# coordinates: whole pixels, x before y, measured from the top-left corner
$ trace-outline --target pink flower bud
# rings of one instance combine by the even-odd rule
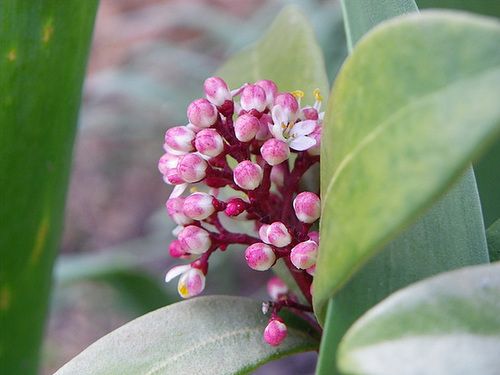
[[[265,142],[262,146],[260,150],[262,156],[267,163],[273,166],[280,164],[284,161],[288,159],[290,154],[290,149],[287,143],[283,141],[279,140],[275,138],[271,138]]]
[[[246,209],[248,204],[240,198],[235,198],[228,201],[227,204],[225,211],[226,215],[231,216],[237,216],[244,212]]]
[[[182,212],[188,217],[195,220],[203,220],[209,217],[215,210],[213,203],[214,198],[210,195],[202,192],[196,192],[185,198],[182,209]]]
[[[307,119],[317,121],[319,118],[318,110],[312,107],[305,107],[303,108],[302,109],[302,115],[303,119]]]
[[[278,317],[272,317],[269,321],[267,326],[264,332],[264,339],[269,345],[274,346],[279,346],[283,342],[286,337],[287,333],[287,328],[282,319]]]
[[[185,215],[182,210],[185,198],[181,196],[175,198],[171,198],[167,200],[166,205],[167,212],[170,217],[176,224],[184,226],[190,224],[194,221]]]
[[[306,269],[316,264],[316,262],[318,251],[318,247],[317,243],[311,240],[309,240],[300,243],[293,247],[290,253],[290,260],[294,266],[300,269]]]
[[[269,269],[276,261],[276,256],[273,250],[270,246],[263,243],[256,243],[249,246],[245,251],[245,258],[249,266],[253,269],[259,271],[265,271]]]
[[[174,155],[170,153],[166,153],[161,156],[161,157],[158,162],[158,169],[162,174],[166,174],[169,169],[176,168],[178,161],[179,157],[178,155]]]
[[[238,140],[242,142],[249,142],[255,137],[258,132],[260,128],[260,124],[259,119],[251,115],[247,114],[243,114],[236,119],[234,125],[235,134]]]
[[[209,101],[217,106],[222,106],[226,100],[232,100],[231,94],[225,81],[218,77],[210,77],[205,80],[203,87],[206,96]]]
[[[299,106],[297,100],[293,94],[287,93],[281,93],[276,96],[274,103],[274,107],[280,106],[284,116],[286,120],[282,122],[290,122],[290,123],[294,122],[298,119],[299,111]],[[273,107],[273,113],[276,111]]]
[[[209,249],[211,245],[211,241],[209,237],[209,233],[205,230],[199,227],[192,225],[190,225],[181,230],[178,236],[178,240],[181,246],[188,252],[192,254],[201,254],[205,252]]]
[[[165,135],[165,144],[173,150],[182,152],[186,153],[194,150],[192,143],[195,137],[195,133],[186,126],[176,126],[168,129]]]
[[[267,235],[269,243],[277,247],[283,247],[289,245],[291,242],[292,238],[286,226],[281,222],[272,222],[267,229]]]
[[[186,253],[185,249],[182,246],[178,240],[174,240],[176,241],[171,242],[169,246],[169,253],[172,257],[177,258],[183,257]]]
[[[186,182],[179,174],[177,168],[172,168],[168,170],[167,171],[163,177],[164,181],[168,184],[175,185],[180,185],[186,183]]]
[[[315,271],[316,265],[315,263],[314,265],[306,269],[306,271],[309,275],[313,276],[315,275]],[[312,295],[312,292],[311,293]]]
[[[253,190],[259,186],[262,180],[263,174],[262,168],[259,165],[255,164],[248,160],[245,160],[236,165],[233,172],[233,177],[234,181],[237,185],[243,189],[249,190]]]
[[[267,231],[269,227],[269,224],[262,224],[260,228],[259,229],[259,237],[263,242],[268,243],[269,243],[269,240],[267,235]]]
[[[309,133],[309,137],[315,140],[316,142],[314,146],[310,147],[307,151],[310,155],[320,155],[321,146],[322,126],[318,125],[315,129],[310,135]]]
[[[260,80],[255,83],[255,85],[262,87],[264,89],[266,96],[266,107],[270,109],[272,107],[275,98],[278,93],[278,89],[276,85],[273,81],[267,80]]]
[[[248,112],[254,109],[259,112],[263,112],[266,107],[266,94],[263,88],[259,86],[253,85],[247,85],[243,90],[241,97],[240,102],[242,109]]]
[[[177,169],[178,174],[185,182],[192,183],[201,181],[206,175],[207,163],[202,157],[196,154],[189,153],[180,157],[178,162]]]
[[[270,294],[271,299],[277,301],[282,296],[287,294],[288,292],[288,286],[278,277],[272,277],[267,283],[267,289],[269,296]]]
[[[215,157],[221,154],[224,149],[224,143],[222,138],[220,134],[214,129],[204,129],[196,134],[195,143],[196,150],[201,154],[208,157]]]
[[[293,206],[297,217],[301,222],[308,223],[312,223],[317,220],[320,216],[321,211],[321,207],[320,198],[316,194],[309,192],[302,192],[297,195],[293,202]]]
[[[216,107],[206,99],[197,99],[188,106],[187,113],[188,118],[190,123],[200,128],[207,128],[211,126],[216,122],[218,114]]]

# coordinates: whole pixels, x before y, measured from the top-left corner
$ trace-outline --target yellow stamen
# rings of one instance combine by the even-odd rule
[[[186,286],[186,285],[182,284],[184,285],[179,285],[178,290],[180,294],[184,297],[188,295],[188,290]]]
[[[197,192],[197,188],[195,187],[191,187],[190,190],[191,193],[193,193]]]
[[[292,96],[293,94],[297,99],[305,97],[304,96],[304,92],[299,90],[298,90],[291,92]]]
[[[313,93],[314,98],[319,101],[323,101],[323,99],[320,95],[320,91],[318,88],[314,90]]]

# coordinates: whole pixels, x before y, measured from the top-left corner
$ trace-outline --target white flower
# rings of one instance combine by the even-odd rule
[[[174,278],[180,275],[180,278],[178,284],[178,291],[181,297],[185,298],[189,298],[197,295],[201,293],[205,286],[205,276],[201,270],[190,265],[180,265],[182,266],[177,266],[168,271],[165,277],[165,282],[169,282]]]
[[[306,120],[295,122],[290,118],[286,112],[280,105],[275,105],[272,110],[272,114],[273,124],[269,124],[269,130],[275,138],[286,142],[289,146],[291,148],[297,151],[303,151],[312,147],[316,144],[316,140],[311,137],[307,137],[316,129],[317,122],[313,120]]]

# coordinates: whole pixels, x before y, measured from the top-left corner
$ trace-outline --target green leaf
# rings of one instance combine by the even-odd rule
[[[0,207],[0,268],[0,361],[4,374],[35,374],[45,318],[47,312],[53,262],[57,252],[74,136],[80,101],[81,91],[96,9],[97,1],[70,2],[54,0],[32,2],[28,1],[0,1],[0,190],[2,197]]]
[[[486,233],[487,237],[488,246],[490,259],[491,262],[500,261],[500,219],[499,219],[489,227]]]
[[[360,42],[345,64],[336,82],[328,109],[323,132],[324,143],[322,161],[323,177],[331,170],[334,174],[322,179],[322,188],[324,211],[321,236],[323,244],[319,256],[314,288],[315,311],[321,311],[323,304],[336,291],[391,237],[442,193],[459,175],[498,130],[500,123],[500,48],[500,24],[490,19],[451,12],[428,12],[399,18],[378,27]]]
[[[469,267],[439,275],[412,285],[395,293],[369,311],[350,328],[339,347],[339,367],[347,374],[396,374],[400,375],[427,374],[497,374],[500,367],[500,316],[498,312],[500,305],[500,262],[492,265]]]
[[[342,0],[341,3],[343,10],[347,41],[349,53],[353,50],[355,44],[372,28],[382,22],[397,16],[418,11],[414,0],[387,0],[383,1],[361,0]]]
[[[243,83],[248,82],[252,83],[260,79],[267,79],[275,81],[280,92],[289,92],[301,89],[305,94],[302,102],[311,104],[315,101],[311,93],[318,87],[324,96],[330,91],[322,51],[317,42],[313,28],[301,10],[293,6],[288,6],[280,13],[268,32],[260,41],[250,48],[236,55],[218,70],[217,74],[227,82],[230,88],[240,87]]]
[[[288,327],[288,335],[282,345],[276,348],[270,346],[263,341],[263,334],[268,318],[262,314],[260,302],[246,298],[223,296],[198,297],[197,298],[177,303],[155,311],[133,321],[112,332],[89,347],[59,370],[55,375],[74,374],[107,374],[200,374],[241,374],[248,373],[263,363],[294,353],[309,351],[317,349],[318,341],[307,332],[303,322],[285,320]]]

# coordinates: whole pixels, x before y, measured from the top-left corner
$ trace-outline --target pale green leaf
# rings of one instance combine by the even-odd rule
[[[250,48],[236,55],[218,70],[217,75],[221,76],[228,84],[231,89],[237,88],[246,82],[252,83],[261,79],[273,80],[278,86],[279,92],[289,92],[301,89],[305,94],[303,103],[312,104],[314,100],[312,93],[317,87],[325,97],[329,91],[329,85],[324,63],[322,50],[318,44],[312,26],[302,11],[294,6],[289,6],[280,13],[268,32],[260,41]]]
[[[450,12],[429,12],[397,18],[378,27],[359,43],[343,68],[335,84],[323,131],[324,144],[322,158],[322,171],[333,171],[332,175],[322,179],[322,189],[324,212],[329,214],[322,216],[322,245],[317,266],[314,289],[315,308],[319,311],[328,298],[346,282],[361,265],[392,236],[436,198],[466,167],[470,159],[497,133],[500,122],[500,48],[500,23],[491,19]]]
[[[486,232],[489,252],[490,260],[491,262],[500,261],[500,218],[490,226]]]
[[[269,318],[261,313],[261,302],[241,297],[211,296],[196,298],[171,305],[143,316],[125,325],[104,337],[89,347],[59,370],[55,375],[94,374],[110,375],[143,374],[211,374],[247,374],[260,365],[274,359],[295,353],[316,350],[318,345],[317,339],[307,331],[308,327],[303,321],[285,320],[288,327],[288,336],[279,347],[271,347],[263,341],[263,333]]]
[[[500,262],[495,264],[469,267],[449,272],[418,282],[395,293],[369,311],[350,328],[339,347],[339,367],[346,374],[418,375],[474,374],[491,375],[498,374],[500,366],[500,315]]]

